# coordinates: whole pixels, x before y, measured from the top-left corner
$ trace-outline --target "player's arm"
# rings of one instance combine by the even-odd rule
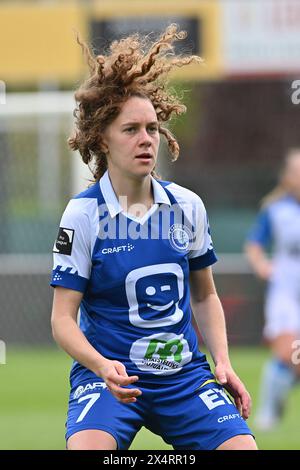
[[[194,316],[198,327],[215,364],[215,375],[217,379],[229,392],[233,397],[238,408],[245,419],[249,417],[251,406],[251,398],[245,387],[233,370],[229,358],[225,319],[223,309],[215,287],[211,267],[190,271],[191,304]]]
[[[102,356],[89,342],[77,324],[78,309],[89,281],[91,269],[91,254],[99,228],[94,221],[99,219],[97,209],[97,204],[85,198],[81,199],[71,199],[65,210],[61,220],[58,236],[54,246],[54,261],[51,286],[55,287],[51,320],[54,339],[71,357],[103,379],[114,396],[125,403],[135,401],[139,391],[121,388],[134,382],[139,378],[135,376],[129,378],[124,365],[117,361],[110,360]]]
[[[271,243],[272,237],[272,226],[270,214],[268,209],[264,209],[259,213],[255,222],[248,235],[244,248],[245,253],[248,260],[256,275],[263,280],[268,280],[272,273],[272,263],[267,254],[266,247]]]
[[[116,398],[124,403],[129,403],[134,402],[141,393],[138,389],[134,389],[122,388],[137,381],[139,377],[135,376],[129,377],[123,364],[117,361],[108,360],[99,353],[88,341],[80,329],[77,324],[77,316],[79,307],[83,294],[77,291],[57,286],[54,291],[53,306],[52,310],[51,321],[53,336],[58,345],[68,353],[73,358],[81,364],[95,373],[97,376],[102,377],[110,390]]]
[[[80,363],[98,375],[102,365],[105,361],[103,357],[93,348],[77,325],[77,316],[79,308],[83,295],[81,292],[57,286],[54,290],[53,304],[51,321],[53,336],[58,345],[68,353],[72,357]]]
[[[260,243],[252,241],[247,241],[244,248],[246,256],[248,260],[256,275],[260,278],[264,280],[268,280],[272,273],[272,262],[268,257],[266,252],[264,248]]]

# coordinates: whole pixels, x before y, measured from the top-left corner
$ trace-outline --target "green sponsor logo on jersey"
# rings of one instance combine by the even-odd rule
[[[172,356],[177,363],[181,363],[182,359],[181,353],[183,349],[183,343],[178,339],[174,339],[167,341],[152,339],[149,343],[145,356],[145,359],[152,359],[154,354],[158,355],[161,360],[164,360]],[[161,348],[162,343],[165,344]]]
[[[189,345],[183,334],[177,335],[173,333],[161,332],[147,337],[142,337],[133,343],[130,352],[130,358],[140,370],[160,375],[166,375],[173,374],[181,370],[183,366],[191,361],[192,357],[192,353],[190,350]]]

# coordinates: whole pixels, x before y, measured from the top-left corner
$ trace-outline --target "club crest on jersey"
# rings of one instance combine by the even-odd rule
[[[190,229],[186,226],[182,224],[174,224],[170,227],[168,235],[171,244],[176,250],[181,251],[188,251],[190,244],[192,241],[193,237]]]

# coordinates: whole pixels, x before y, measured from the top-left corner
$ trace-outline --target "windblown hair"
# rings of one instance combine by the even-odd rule
[[[75,96],[77,107],[74,112],[75,119],[75,131],[68,141],[70,147],[74,150],[79,150],[83,161],[88,165],[93,164],[92,171],[95,181],[99,180],[106,170],[107,161],[102,141],[104,129],[119,115],[123,103],[130,97],[135,96],[150,100],[156,112],[159,125],[159,132],[166,138],[173,161],[177,159],[179,154],[179,146],[174,136],[163,124],[169,121],[173,115],[179,115],[185,112],[186,108],[172,91],[167,88],[169,72],[175,68],[202,61],[200,57],[192,55],[184,56],[175,56],[173,42],[186,38],[186,32],[178,30],[178,26],[172,23],[156,41],[146,46],[147,37],[141,38],[136,34],[112,43],[108,54],[95,56],[89,47],[77,35],[77,41],[81,47],[89,68],[89,76],[76,92]],[[156,176],[154,170],[152,175]]]
[[[288,194],[288,191],[284,184],[284,175],[290,161],[295,158],[300,158],[300,148],[290,148],[287,152],[282,165],[281,169],[279,173],[279,181],[277,185],[266,195],[262,198],[261,203],[261,208],[265,208],[271,204],[271,203],[275,202]]]

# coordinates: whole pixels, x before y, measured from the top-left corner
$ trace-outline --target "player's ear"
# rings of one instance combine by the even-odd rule
[[[109,152],[109,149],[106,137],[104,136],[106,135],[102,135],[100,139],[99,138],[99,143],[100,151],[104,153],[106,156]]]

